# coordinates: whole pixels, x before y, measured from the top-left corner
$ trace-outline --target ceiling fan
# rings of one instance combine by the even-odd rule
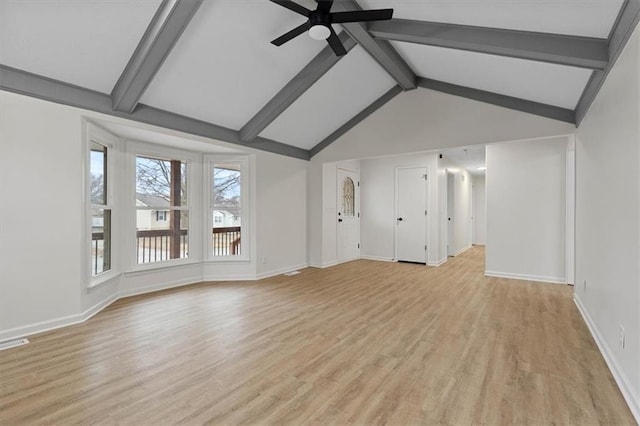
[[[316,10],[310,10],[290,0],[270,0],[277,4],[301,15],[305,16],[308,20],[304,23],[270,42],[278,47],[301,34],[308,31],[310,37],[319,40],[326,40],[337,56],[345,55],[347,52],[331,25],[333,23],[342,23],[387,20],[391,19],[393,14],[393,9],[359,10],[361,11],[330,12],[334,0],[316,0],[317,4]]]

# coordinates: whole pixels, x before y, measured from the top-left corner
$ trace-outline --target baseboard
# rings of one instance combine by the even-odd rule
[[[564,277],[554,277],[531,275],[525,274],[509,273],[493,271],[485,271],[484,275],[491,277],[505,278],[521,280],[534,281],[546,283],[559,284],[566,284],[566,281]]]
[[[459,250],[453,254],[454,257],[459,255],[472,248],[471,244],[470,246],[465,247]]]
[[[322,263],[321,268],[326,268],[330,267],[335,266],[338,264],[338,261],[336,260],[332,261]]]
[[[64,327],[81,323],[89,319],[119,299],[143,294],[147,294],[163,290],[209,281],[252,281],[277,275],[297,269],[306,268],[308,264],[301,264],[262,273],[243,276],[221,276],[193,277],[169,282],[159,285],[147,286],[124,290],[120,290],[104,300],[99,302],[81,313],[39,322],[2,331],[0,331],[0,342],[28,336],[45,332]]]
[[[203,282],[202,277],[198,276],[185,279],[176,280],[159,285],[148,286],[129,289],[121,290],[118,291],[118,299],[123,298],[145,294],[151,293],[164,290],[188,285],[195,284]]]
[[[24,326],[17,327],[0,332],[0,342],[28,336],[49,331],[83,322],[82,314],[75,314],[35,323]]]
[[[119,299],[120,297],[118,292],[116,292],[110,296],[106,299],[94,305],[86,310],[82,314],[82,322],[83,322],[91,318],[98,313]]]
[[[363,255],[362,254],[360,258],[366,260],[380,261],[387,262],[395,262],[395,260],[393,258],[377,256]]]
[[[202,277],[202,278],[199,282],[204,282],[217,281],[221,282],[226,281],[253,281],[257,279],[255,274],[246,274],[240,275],[234,274],[236,275],[230,274],[214,275],[206,275]]]
[[[603,338],[596,325],[576,293],[574,295],[574,302],[587,326],[599,349],[605,361],[637,423],[640,424],[640,398],[636,395],[622,371],[615,358],[612,356],[612,352],[607,343]]]
[[[435,262],[427,262],[427,265],[430,266],[436,267],[440,266],[448,261],[446,257],[444,258],[439,260]]]
[[[255,279],[259,280],[262,279],[271,277],[279,275],[296,270],[301,269],[307,268],[309,266],[305,263],[306,264],[301,264],[278,269],[270,271],[263,272],[256,274]]]
[[[79,314],[70,315],[57,318],[7,330],[0,332],[0,342],[33,335],[81,323],[89,319],[114,302],[119,298],[115,293],[106,299],[96,304]]]

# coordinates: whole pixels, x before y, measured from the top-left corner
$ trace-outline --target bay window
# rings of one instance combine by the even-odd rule
[[[150,263],[176,259],[183,259],[189,257],[189,209],[187,185],[188,180],[187,165],[185,160],[161,158],[151,156],[137,155],[135,159],[135,188],[136,264]]]

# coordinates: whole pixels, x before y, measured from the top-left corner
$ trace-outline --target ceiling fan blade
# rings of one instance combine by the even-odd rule
[[[333,0],[317,0],[315,1],[319,4],[318,5],[317,11],[318,10],[325,13],[329,13],[331,9],[333,2]]]
[[[342,56],[346,54],[347,52],[339,38],[333,29],[334,28],[330,28],[331,33],[327,41],[329,45],[337,56]]]
[[[369,21],[388,20],[392,18],[393,13],[393,9],[379,9],[373,10],[352,11],[331,13],[331,23],[337,23],[360,22]]]
[[[307,21],[279,37],[270,42],[276,46],[280,46],[301,34],[307,31],[309,26]]]
[[[311,12],[310,10],[290,0],[270,0],[270,1],[306,17],[308,17]]]

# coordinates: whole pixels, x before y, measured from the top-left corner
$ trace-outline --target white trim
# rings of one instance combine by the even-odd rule
[[[69,315],[39,322],[6,330],[0,332],[0,342],[11,340],[45,332],[72,325],[83,323],[119,299],[144,294],[148,294],[163,290],[211,281],[253,281],[277,275],[294,270],[308,267],[308,264],[299,264],[257,274],[218,276],[209,275],[204,277],[200,275],[188,278],[167,282],[163,284],[120,290],[82,312],[78,314]],[[137,271],[133,273],[125,273],[126,276],[135,275],[152,272],[150,271],[141,272]],[[192,265],[199,265],[200,262]]]
[[[212,281],[212,282],[235,281],[257,281],[256,274],[211,274],[203,276],[203,281],[206,282]]]
[[[393,258],[378,256],[363,255],[360,257],[361,259],[377,261],[390,262],[395,262],[397,261]]]
[[[97,303],[91,307],[86,310],[81,314],[82,319],[81,323],[91,318],[104,309],[116,301],[120,298],[119,294],[116,292],[107,298]]]
[[[202,257],[205,262],[227,262],[234,263],[251,261],[252,235],[251,207],[255,202],[252,191],[254,187],[251,170],[250,155],[244,154],[203,154],[203,170],[202,199],[206,204],[202,206],[206,216],[203,222],[207,230],[207,237],[203,239],[203,253]],[[211,182],[212,174],[216,163],[238,163],[241,176],[240,182],[241,200],[240,212],[241,226],[240,236],[242,244],[241,255],[214,256],[212,252],[213,236],[210,231],[213,227],[213,206]]]
[[[640,424],[640,398],[635,393],[628,379],[623,372],[613,355],[611,350],[599,331],[595,323],[589,314],[586,308],[579,298],[578,294],[574,292],[574,302],[587,326],[599,349],[608,367],[636,421]]]
[[[361,178],[360,174],[360,170],[355,170],[343,167],[336,166],[336,174],[335,178],[336,184],[336,210],[337,214],[343,213],[340,200],[343,198],[341,196],[342,192],[341,183],[339,177],[341,171],[348,174],[350,173],[356,176],[356,182],[354,182],[354,205],[357,222],[358,236],[358,249],[356,257],[339,259],[339,251],[340,239],[338,235],[340,226],[336,225],[336,257],[337,259],[336,264],[349,262],[360,258],[361,254],[361,248],[360,246],[362,233],[360,211],[361,205],[360,182]]]
[[[441,259],[436,262],[428,262],[427,265],[430,266],[437,267],[442,265],[447,262],[448,258],[446,257],[442,259]]]
[[[333,261],[324,262],[318,267],[322,268],[326,268],[331,267],[338,265],[338,261],[337,260],[333,260]]]
[[[17,327],[0,332],[0,341],[10,340],[48,331],[71,325],[77,324],[83,322],[81,314],[75,314],[35,323],[24,326]]]
[[[114,293],[106,299],[96,304],[79,314],[70,315],[31,324],[25,326],[17,327],[0,332],[0,342],[28,336],[45,332],[72,325],[81,323],[89,319],[108,306],[112,303],[119,299],[118,293]]]
[[[123,268],[127,274],[158,269],[168,266],[176,266],[201,261],[201,226],[200,185],[198,177],[201,170],[202,154],[190,151],[128,139],[124,139],[122,151],[126,157],[124,170],[126,178],[125,184],[117,186],[123,195],[122,211],[125,212],[122,216],[127,225],[122,227],[126,233],[124,243],[117,248],[124,248],[123,252],[126,257]],[[153,210],[155,206],[137,206],[136,200],[137,194],[136,186],[137,180],[137,157],[143,157],[168,161],[175,160],[185,162],[187,169],[187,206],[170,206],[162,209],[186,212],[188,216],[188,226],[189,250],[188,257],[138,264],[137,259],[137,210]]]
[[[144,294],[148,294],[168,289],[189,285],[202,283],[203,281],[200,276],[196,277],[193,277],[171,281],[164,283],[164,284],[139,287],[123,290],[118,290],[118,299],[123,298]]]
[[[428,177],[431,171],[427,164],[423,165],[405,166],[396,166],[395,169],[394,196],[394,215],[393,219],[394,227],[394,255],[397,262],[398,256],[398,230],[399,222],[397,219],[399,216],[399,170],[424,169],[426,175],[424,188],[425,194],[425,205],[423,206],[425,211],[429,210],[429,204],[430,190],[428,181]],[[425,264],[428,264],[429,254],[428,243],[430,242],[429,235],[430,231],[429,216],[425,215],[425,227],[424,244],[427,249],[425,249],[424,258]]]
[[[565,270],[566,280],[568,284],[575,284],[575,230],[576,208],[576,158],[575,135],[568,137],[566,154],[565,181]]]
[[[454,257],[460,255],[466,251],[472,248],[472,245],[466,247],[464,247],[453,254]]]
[[[104,284],[116,279],[120,277],[122,273],[111,270],[97,275],[92,278],[90,283],[87,285],[87,289],[92,290]]]
[[[309,264],[303,263],[305,264],[301,264],[293,266],[288,266],[283,268],[279,268],[274,270],[263,272],[256,274],[255,278],[258,280],[267,278],[279,275],[301,269],[307,268]]]
[[[521,280],[534,281],[543,283],[562,284],[566,284],[566,281],[564,277],[553,277],[533,275],[525,274],[511,273],[492,271],[485,271],[484,275],[489,277],[493,277],[514,279]]]
[[[82,264],[81,271],[86,288],[95,288],[119,275],[121,269],[120,262],[115,249],[120,244],[119,203],[117,196],[117,192],[114,188],[120,185],[119,175],[116,171],[120,162],[121,141],[118,136],[98,125],[89,118],[82,116],[82,182],[83,188],[81,197],[84,215],[81,236],[81,245],[83,249],[81,260]],[[92,231],[92,208],[100,208],[111,211],[111,262],[109,270],[94,276],[92,274],[92,261],[91,252],[93,243],[91,239]],[[91,171],[91,161],[90,156],[92,141],[107,148],[107,182],[106,205],[95,205],[91,203],[90,193]]]
[[[180,259],[172,259],[148,263],[140,264],[134,269],[124,272],[125,277],[130,277],[142,275],[146,275],[165,271],[166,270],[180,270],[195,266],[201,265],[204,263],[199,260],[191,260],[188,258],[182,258]]]

